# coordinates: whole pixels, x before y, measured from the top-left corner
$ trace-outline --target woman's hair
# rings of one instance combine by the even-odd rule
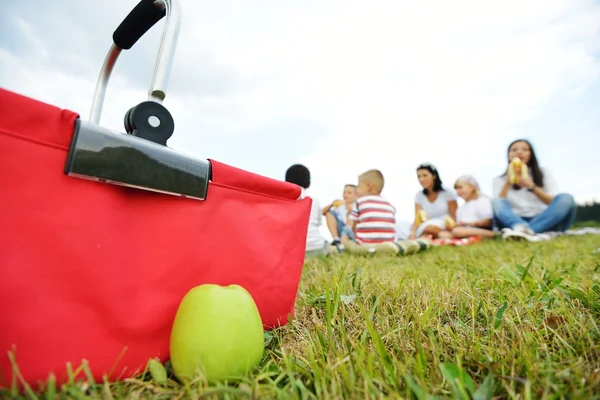
[[[439,192],[445,190],[442,186],[442,181],[436,168],[434,165],[427,163],[423,164],[422,164],[417,167],[417,171],[422,170],[426,170],[430,172],[434,177],[433,193],[434,192]],[[426,196],[428,194],[427,189],[423,188],[423,192]]]
[[[530,149],[530,158],[527,164],[531,171],[531,178],[534,183],[539,187],[544,187],[544,179],[543,172],[540,167],[533,147],[529,141],[525,139],[517,139],[510,143],[507,149],[507,159],[509,165],[510,164],[510,160],[508,160],[508,156],[511,148],[515,143],[522,142],[526,143]],[[508,172],[509,166],[508,164],[505,172],[500,176],[504,177]],[[517,185],[513,185],[514,190],[521,188]]]

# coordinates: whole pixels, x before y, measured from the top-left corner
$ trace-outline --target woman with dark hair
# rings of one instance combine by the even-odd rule
[[[443,188],[442,181],[436,168],[430,164],[422,164],[417,167],[417,176],[423,190],[418,192],[415,197],[415,219],[410,234],[409,239],[414,239],[422,236],[431,235],[435,238],[452,238],[451,231],[452,227],[447,227],[446,218],[451,217],[454,221],[456,218],[457,198],[454,193]],[[423,210],[427,215],[424,221],[421,215]]]
[[[530,241],[544,240],[545,236],[537,234],[553,231],[567,231],[575,219],[576,205],[572,195],[564,193],[558,193],[558,189],[552,176],[547,169],[540,167],[533,147],[530,142],[524,139],[519,139],[512,142],[508,147],[507,153],[508,163],[517,158],[521,160],[523,168],[527,168],[527,173],[524,178],[521,174],[515,174],[515,183],[511,184],[509,177],[509,166],[502,175],[494,179],[493,186],[493,202],[494,218],[497,228],[501,229],[503,239],[514,238],[524,238]]]

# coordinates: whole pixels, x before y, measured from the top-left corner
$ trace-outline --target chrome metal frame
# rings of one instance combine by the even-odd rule
[[[166,96],[166,90],[180,28],[181,20],[181,8],[178,0],[155,0],[154,3],[157,7],[163,7],[165,11],[166,22],[157,56],[153,77],[148,94],[148,100],[162,103]],[[90,112],[89,121],[96,124],[99,124],[108,82],[115,64],[122,50],[113,43],[110,48],[103,65],[98,78]]]

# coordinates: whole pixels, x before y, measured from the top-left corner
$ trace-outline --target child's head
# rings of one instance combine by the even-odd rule
[[[379,170],[373,169],[365,172],[359,176],[357,190],[357,196],[362,196],[370,194],[380,195],[384,186],[384,178],[382,174]]]
[[[357,186],[353,184],[346,184],[344,187],[343,195],[343,199],[345,203],[352,203],[356,200],[357,194]]]
[[[479,186],[477,182],[473,176],[469,175],[465,175],[458,178],[455,183],[454,187],[458,195],[466,201],[477,199],[480,191]]]
[[[285,175],[285,181],[298,185],[305,189],[307,189],[310,185],[311,178],[308,168],[303,165],[299,164],[295,164],[288,168]]]

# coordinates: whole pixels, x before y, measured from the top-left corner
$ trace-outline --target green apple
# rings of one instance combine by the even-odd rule
[[[221,286],[214,284],[205,284],[193,288],[185,295],[180,304],[173,323],[170,340],[170,358],[174,373],[182,381],[191,380],[200,372],[208,382],[227,380],[235,380],[243,375],[259,363],[264,352],[264,329],[258,309],[250,293],[244,288],[238,285]]]

